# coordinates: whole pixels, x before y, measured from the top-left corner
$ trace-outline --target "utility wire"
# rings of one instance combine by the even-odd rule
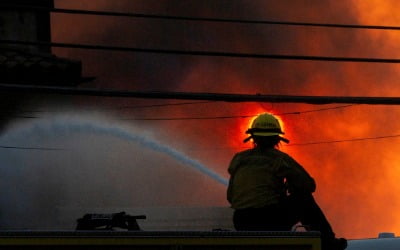
[[[400,105],[400,97],[371,97],[349,96],[309,96],[287,95],[238,94],[222,93],[175,92],[159,92],[118,90],[110,89],[83,88],[77,87],[63,87],[32,85],[6,84],[0,82],[0,91],[6,91],[14,93],[47,94],[73,95],[107,97],[130,98],[155,99],[169,99],[214,101],[235,102],[257,102],[280,103],[296,103],[319,104],[331,104],[335,103],[350,104],[390,105]]]
[[[0,7],[3,9],[30,10],[39,11],[46,11],[56,13],[73,14],[90,15],[103,16],[126,17],[140,18],[157,19],[169,20],[188,21],[216,22],[223,23],[255,24],[277,25],[300,26],[327,27],[325,28],[339,28],[362,29],[394,30],[400,30],[399,26],[364,25],[352,24],[317,23],[309,22],[296,22],[284,21],[262,20],[241,19],[221,18],[198,17],[184,16],[160,15],[122,12],[100,11],[87,10],[73,9],[57,8],[35,7],[27,5],[17,5],[1,4]]]
[[[148,121],[157,121],[188,120],[201,120],[224,119],[247,118],[257,116],[257,114],[253,115],[247,115],[225,116],[221,116],[199,117],[177,117],[173,118],[169,117],[159,118],[122,118],[119,120],[125,120]],[[340,106],[309,110],[280,113],[274,114],[279,116],[290,115],[298,115],[307,113],[318,112],[329,110],[340,109],[350,107],[355,105],[342,105]],[[185,103],[180,103],[160,104],[154,105],[132,106],[125,106],[113,108],[111,107],[107,109],[111,110],[125,108],[144,108],[163,107],[173,105],[184,105],[193,104],[212,103],[210,102],[189,102]],[[9,117],[23,119],[39,119],[43,117],[38,116],[26,116],[16,115],[10,114],[12,115],[6,116]],[[17,112],[26,113],[39,113],[56,112],[60,112],[53,110],[54,111],[36,110],[21,110]]]
[[[39,147],[24,147],[14,146],[10,146],[0,145],[0,148],[5,149],[10,149],[27,150],[35,150],[52,151],[62,151],[65,149],[59,148],[55,148]]]
[[[389,135],[385,136],[369,137],[360,138],[348,139],[341,140],[325,141],[312,142],[302,143],[294,143],[283,145],[286,146],[308,146],[312,145],[329,144],[337,143],[350,142],[360,141],[373,140],[396,138],[400,137],[400,134],[396,135]],[[0,149],[8,149],[29,150],[34,150],[55,151],[62,151],[66,149],[61,148],[57,148],[35,147],[26,147],[12,146],[8,146],[0,145]],[[209,150],[222,150],[227,149],[229,148],[206,148]],[[250,149],[250,147],[243,147],[240,149]],[[191,150],[198,150],[196,149],[188,149]]]
[[[340,109],[351,107],[356,105],[354,104],[350,104],[348,105],[344,105],[332,107],[317,109],[308,110],[302,111],[293,112],[279,113],[275,115],[279,115],[282,116],[286,115],[290,115],[301,114],[317,112],[329,110]]]
[[[199,117],[177,117],[173,118],[169,117],[159,118],[124,118],[120,120],[127,120],[146,121],[175,121],[180,120],[178,121],[185,120],[205,120],[224,119],[228,119],[247,118],[254,117],[258,115],[259,114],[255,114],[251,115],[241,115],[225,116],[221,116]],[[277,115],[281,116],[290,115],[298,115],[306,113],[318,112],[323,111],[337,109],[345,108],[350,107],[355,105],[344,105],[340,106],[326,108],[316,109],[303,111],[287,112],[274,114]]]
[[[23,115],[25,116],[19,115],[11,115],[6,117],[9,117],[17,119],[37,119],[42,117],[34,116],[29,116]]]
[[[390,135],[384,136],[370,137],[360,138],[348,139],[340,140],[326,141],[312,142],[304,143],[300,143],[288,144],[284,146],[303,146],[310,145],[329,144],[333,143],[352,142],[357,141],[374,140],[383,139],[400,137],[400,134],[396,134],[398,135]]]
[[[361,141],[372,140],[385,139],[392,138],[396,138],[400,137],[400,133],[396,135],[389,135],[385,136],[369,137],[360,138],[348,139],[341,140],[325,141],[314,142],[302,143],[287,144],[284,146],[308,146],[312,145],[329,144],[337,143],[350,142]],[[9,149],[30,150],[35,150],[56,151],[62,151],[66,149],[60,148],[56,148],[36,147],[28,147],[8,146],[0,145],[1,150],[2,149]],[[243,147],[243,149],[247,149],[251,147]],[[222,148],[218,148],[219,150],[224,149]]]
[[[348,139],[339,140],[325,141],[311,142],[301,143],[297,143],[283,144],[283,146],[288,146],[286,147],[293,146],[308,146],[326,144],[330,144],[348,142],[353,142],[371,140],[376,140],[385,139],[396,138],[400,137],[400,133],[396,135],[377,136],[375,137],[367,137]],[[230,148],[224,147],[226,148],[221,147],[220,148],[216,148],[220,150],[226,149],[224,150],[230,150],[234,148],[235,147]],[[239,148],[243,150],[247,149],[251,149],[251,147],[241,147]]]
[[[145,121],[172,121],[195,120],[206,120],[225,119],[245,118],[253,117],[255,115],[238,115],[236,116],[224,116],[204,117],[182,117],[170,118],[166,117],[162,118],[124,118],[120,120],[126,120]]]
[[[200,104],[215,103],[215,101],[198,101],[196,102],[188,102],[168,103],[159,104],[143,105],[137,105],[133,106],[129,105],[124,106],[112,107],[101,107],[101,110],[113,110],[132,109],[153,108],[161,107],[176,106],[193,105]],[[16,110],[16,113],[58,113],[61,111],[57,110],[28,110],[22,109],[20,110]],[[18,116],[18,118],[39,118],[41,117],[30,116],[24,117],[26,116]],[[88,108],[92,108],[93,110],[97,110],[100,108],[95,106],[92,106]],[[8,113],[6,112],[0,112],[0,118],[2,113]],[[9,114],[13,115],[11,112]],[[87,107],[84,108],[87,109]]]
[[[291,146],[309,146],[325,144],[329,144],[347,142],[354,142],[358,141],[375,140],[384,139],[395,138],[400,137],[400,133],[399,135],[389,135],[385,136],[369,137],[361,138],[347,139],[341,140],[325,141],[313,142],[301,143],[297,143],[283,144],[282,146],[288,147]],[[248,146],[238,147],[234,147],[224,146],[226,147],[204,148],[188,148],[188,150],[245,150],[253,148]]]
[[[170,103],[158,104],[146,105],[128,106],[112,107],[108,108],[112,110],[119,109],[136,109],[147,108],[162,107],[173,106],[192,105],[199,104],[216,103],[213,101],[200,101],[196,102],[188,102]]]
[[[78,49],[113,51],[126,52],[145,53],[164,54],[177,55],[196,56],[219,57],[242,58],[267,59],[286,60],[324,61],[341,62],[373,63],[400,63],[400,59],[394,58],[384,58],[340,57],[319,56],[301,55],[268,54],[252,53],[222,52],[224,51],[210,51],[186,50],[164,49],[139,48],[135,47],[108,46],[102,45],[92,45],[86,44],[66,43],[33,41],[11,40],[0,39],[0,44],[15,45],[41,46],[48,47],[54,47]]]

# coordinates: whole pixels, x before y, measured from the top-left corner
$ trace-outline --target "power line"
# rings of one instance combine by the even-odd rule
[[[346,139],[340,140],[326,141],[312,142],[304,143],[300,143],[288,144],[285,146],[303,146],[310,145],[329,144],[333,143],[352,142],[357,141],[374,140],[383,139],[400,137],[400,134],[396,135],[389,135],[385,136],[369,137],[362,138]]]
[[[239,115],[235,116],[223,116],[203,117],[178,117],[172,118],[174,117],[167,118],[169,117],[159,118],[124,118],[120,120],[126,120],[145,121],[177,121],[188,120],[206,120],[225,119],[243,118],[247,118],[255,116],[256,115]]]
[[[400,59],[392,58],[373,58],[351,57],[338,57],[320,56],[298,55],[271,54],[249,53],[224,52],[220,51],[208,51],[186,50],[162,49],[141,48],[133,47],[110,46],[69,43],[45,42],[41,42],[14,40],[9,40],[1,39],[0,44],[33,46],[56,47],[63,48],[82,49],[93,50],[114,51],[125,52],[146,53],[163,54],[176,55],[197,56],[218,57],[241,58],[266,59],[285,60],[294,60],[317,61],[346,62],[369,63],[400,63]]]
[[[170,103],[158,104],[146,105],[128,106],[112,107],[108,109],[110,109],[114,110],[115,109],[136,109],[147,108],[162,107],[173,106],[192,105],[201,104],[214,103],[214,101],[199,101],[197,102],[188,102]]]
[[[292,115],[299,114],[310,113],[324,111],[330,110],[341,109],[350,107],[355,106],[354,104],[350,104],[348,105],[344,105],[333,107],[324,108],[318,109],[307,110],[303,111],[281,113],[275,114],[278,115],[282,116],[285,115]]]
[[[325,141],[310,142],[302,143],[296,143],[284,144],[284,146],[309,146],[313,145],[330,144],[348,142],[364,141],[369,140],[376,140],[385,139],[396,138],[400,137],[400,133],[395,135],[378,136],[374,137],[367,137],[348,139],[337,140]],[[242,147],[243,151],[245,149],[250,149],[250,147]],[[218,148],[221,149],[223,148]]]
[[[5,149],[10,149],[27,150],[35,150],[52,151],[62,151],[65,149],[59,148],[55,148],[39,147],[26,147],[14,146],[10,146],[0,145],[0,148]]]
[[[396,135],[389,135],[385,136],[369,137],[360,138],[346,139],[341,140],[323,141],[313,142],[301,143],[297,143],[285,144],[285,146],[308,146],[312,145],[331,144],[335,143],[352,142],[358,141],[375,140],[393,138],[395,138],[400,137],[400,134]],[[64,151],[65,149],[61,148],[57,148],[35,147],[13,146],[8,146],[0,145],[1,150],[2,149],[7,149],[28,150],[33,150],[54,151]],[[207,148],[207,150],[216,150],[233,149],[233,147],[231,148],[224,148],[221,147],[217,148]],[[246,149],[250,149],[250,147],[242,147],[240,148],[244,150]],[[197,148],[189,148],[189,150],[200,150]]]
[[[396,135],[391,135],[372,137],[357,138],[349,139],[338,140],[326,141],[311,142],[303,143],[295,143],[287,144],[284,146],[308,146],[312,145],[329,144],[337,143],[350,142],[360,141],[373,140],[385,139],[392,138],[396,138],[400,137],[400,133]],[[8,149],[29,150],[34,150],[55,151],[62,151],[66,149],[60,148],[54,148],[38,147],[34,147],[12,146],[8,146],[0,145],[0,148],[4,149]],[[226,149],[228,148],[223,148],[219,147],[221,148],[213,148],[211,149],[213,150],[217,149],[222,150],[222,149]],[[250,147],[242,147],[242,149],[250,149]],[[210,148],[206,148],[210,150],[211,150]]]
[[[225,119],[246,118],[258,116],[257,114],[252,115],[243,115],[221,116],[199,117],[175,117],[153,118],[122,118],[119,120],[151,121],[163,121],[186,120],[202,120]],[[196,104],[211,103],[215,103],[207,101],[205,102],[190,102],[174,103],[164,104],[133,106],[125,106],[113,108],[111,107],[107,109],[112,110],[124,108],[129,109],[134,108],[147,108],[160,107],[182,105]],[[329,110],[340,109],[350,107],[355,105],[343,105],[341,106],[332,107],[326,108],[316,109],[301,111],[297,111],[280,113],[274,114],[279,116],[292,115],[298,115],[308,113],[325,111]],[[18,119],[39,119],[43,117],[38,116],[24,116],[11,114],[6,117],[10,117]],[[17,112],[26,113],[39,113],[56,112],[60,112],[53,110],[54,111],[38,110],[21,110]]]
[[[199,101],[195,102],[189,102],[167,103],[160,104],[142,105],[137,105],[133,106],[129,105],[114,107],[101,107],[102,110],[113,110],[132,109],[153,108],[161,107],[176,106],[193,105],[200,104],[215,103],[215,101]],[[17,113],[52,113],[61,112],[58,110],[28,110],[22,109],[20,110],[16,110]],[[25,116],[17,115],[17,116],[10,112],[0,112],[0,116],[4,113],[10,113],[12,117],[21,118],[39,118],[41,117],[31,116]],[[93,106],[92,109],[97,109],[100,107]]]
[[[191,100],[216,101],[233,102],[257,102],[280,103],[296,103],[319,104],[331,104],[335,103],[350,104],[388,105],[400,105],[400,97],[371,97],[349,96],[309,96],[287,95],[240,94],[220,93],[207,93],[185,92],[158,92],[134,91],[90,88],[68,87],[43,86],[33,85],[5,84],[0,83],[0,91],[6,91],[16,93],[28,93],[33,94],[35,93],[50,94],[92,96],[103,97],[133,98],[152,99],[168,99]]]
[[[102,16],[125,17],[157,19],[169,20],[188,21],[194,21],[228,23],[251,24],[277,25],[300,26],[322,27],[331,28],[339,28],[362,29],[394,30],[400,30],[400,26],[365,25],[353,24],[318,23],[308,22],[298,22],[282,21],[266,20],[242,19],[222,18],[199,17],[183,16],[162,15],[150,14],[134,13],[122,12],[100,11],[87,10],[73,9],[57,8],[35,7],[27,5],[18,5],[0,4],[1,8],[42,11],[47,11],[55,13],[73,14],[90,15]]]
[[[300,143],[296,143],[284,144],[283,146],[287,147],[294,146],[308,146],[326,144],[330,144],[348,142],[364,141],[369,140],[375,140],[384,139],[395,138],[400,137],[400,133],[399,135],[389,135],[385,136],[369,137],[360,138],[346,139],[340,140],[324,141],[312,142]],[[188,148],[188,150],[234,150],[232,149],[239,150],[244,150],[253,148],[248,146],[238,147],[231,147],[228,146],[224,147],[213,147],[203,148]]]
[[[259,114],[255,114],[251,115],[243,115],[221,116],[199,117],[178,117],[150,118],[125,118],[120,120],[126,120],[145,121],[172,121],[193,120],[204,120],[225,119],[230,119],[247,118],[254,117],[258,115]],[[345,108],[350,107],[355,105],[344,105],[340,106],[326,108],[318,109],[302,111],[288,112],[274,114],[277,115],[281,116],[290,115],[298,115],[306,113],[318,112],[323,111],[337,109]]]

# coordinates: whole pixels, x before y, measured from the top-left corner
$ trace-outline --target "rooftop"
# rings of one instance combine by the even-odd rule
[[[58,57],[49,53],[33,52],[25,50],[15,49],[8,47],[0,47],[0,82],[10,84],[50,85],[57,86],[75,86],[81,83],[93,80],[94,78],[82,77],[82,65],[80,61],[77,61]]]

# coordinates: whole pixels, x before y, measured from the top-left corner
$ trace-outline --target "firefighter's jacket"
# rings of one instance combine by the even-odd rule
[[[314,179],[309,175],[303,167],[287,154],[274,148],[266,149],[260,149],[256,148],[237,153],[233,158],[228,169],[230,175],[230,179],[227,194],[227,200],[231,203],[231,207],[235,209],[254,208],[260,208],[279,203],[289,193],[310,193],[314,192],[316,187]]]

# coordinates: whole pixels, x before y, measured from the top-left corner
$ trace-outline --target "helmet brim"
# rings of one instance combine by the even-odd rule
[[[253,132],[252,135],[257,136],[274,136],[282,134],[283,133],[271,132]]]
[[[264,135],[258,135],[255,133],[253,134],[252,135],[248,137],[243,140],[244,143],[248,142],[249,140],[253,138],[253,136],[279,136],[280,140],[286,143],[287,143],[291,142],[286,138],[282,137],[278,134],[274,133],[272,134],[271,132],[269,135],[265,135],[265,132]]]

